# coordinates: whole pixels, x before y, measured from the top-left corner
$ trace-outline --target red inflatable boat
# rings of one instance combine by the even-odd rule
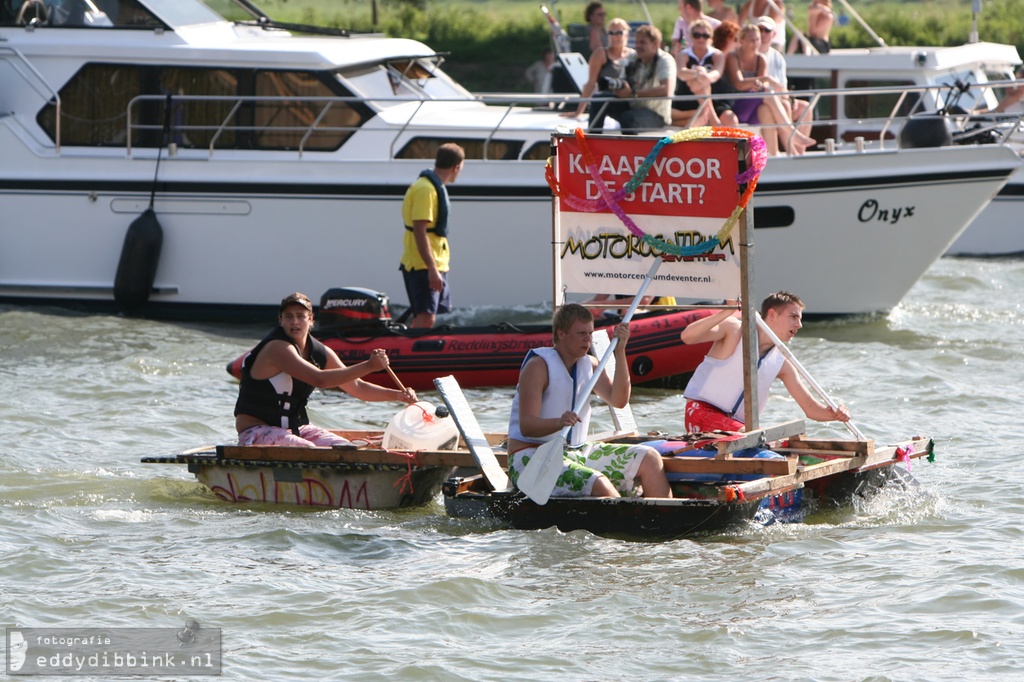
[[[372,349],[383,348],[389,355],[391,367],[404,384],[416,390],[433,390],[433,378],[453,374],[462,387],[515,386],[524,357],[530,349],[551,345],[551,325],[516,325],[508,323],[470,327],[437,327],[430,329],[410,329],[392,322],[386,295],[365,288],[330,289],[323,295],[314,336],[336,352],[347,365],[367,360]],[[680,332],[693,321],[712,313],[706,309],[636,315],[632,320],[627,354],[633,385],[639,386],[680,389],[708,351],[710,344],[686,345],[680,341]],[[236,378],[240,377],[243,354],[227,365],[228,372]],[[386,373],[377,373],[365,379],[390,387],[394,386]],[[596,330],[609,329],[619,320],[613,317],[596,322]]]

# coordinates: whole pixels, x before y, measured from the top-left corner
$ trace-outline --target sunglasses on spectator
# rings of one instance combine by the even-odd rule
[[[768,27],[759,27],[759,31],[762,33],[769,33],[773,32],[772,29],[766,28]]]
[[[606,32],[608,33],[606,34],[615,36],[619,35],[624,35],[626,31],[620,30],[610,30]]]
[[[691,36],[695,39],[707,39],[711,38],[711,35],[706,33],[692,33]]]

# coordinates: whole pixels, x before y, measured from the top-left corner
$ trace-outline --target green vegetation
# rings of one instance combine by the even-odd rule
[[[548,43],[550,33],[538,0],[379,0],[376,27],[373,23],[373,0],[255,0],[275,20],[368,31],[375,30],[391,36],[416,39],[449,56],[444,68],[473,91],[513,91],[525,89],[522,73]],[[879,2],[855,2],[852,6],[889,45],[955,45],[967,42],[972,20],[970,4],[962,0],[912,1],[887,0]],[[1013,44],[1024,54],[1024,23],[1021,19],[1019,0],[986,0],[977,30],[982,40]],[[875,43],[852,17],[848,23],[834,26],[830,37],[834,47],[867,47]],[[655,24],[667,35],[678,14],[675,0],[651,0],[646,3]],[[620,16],[630,21],[645,18],[640,2],[605,2],[609,17]],[[558,2],[557,13],[564,24],[583,21],[584,0]],[[233,19],[246,18],[230,0],[211,0],[211,6]],[[791,1],[788,10],[797,26],[804,29],[806,20],[805,3]],[[833,3],[837,16],[843,15],[840,3]]]

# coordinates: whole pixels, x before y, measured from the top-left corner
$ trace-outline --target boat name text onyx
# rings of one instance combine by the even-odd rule
[[[879,208],[879,203],[873,199],[869,199],[862,204],[858,213],[858,220],[863,223],[872,221],[885,222],[892,224],[898,223],[901,219],[913,217],[916,206],[907,206],[888,209],[883,209]]]

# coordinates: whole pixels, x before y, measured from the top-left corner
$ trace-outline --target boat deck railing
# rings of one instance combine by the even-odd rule
[[[511,160],[490,155],[495,140],[519,135],[523,152],[555,131],[530,125],[528,117],[520,124],[509,120],[516,114],[531,110],[564,114],[567,129],[586,123],[584,118],[570,115],[582,101],[598,107],[610,102],[606,97],[581,98],[575,95],[543,95],[516,93],[488,93],[469,98],[387,99],[388,107],[374,107],[375,99],[358,97],[231,96],[167,95],[139,95],[127,104],[125,142],[128,157],[133,154],[133,142],[139,133],[159,135],[164,125],[141,122],[141,108],[164,105],[211,104],[224,109],[222,118],[201,124],[174,122],[172,135],[184,139],[191,133],[201,133],[210,158],[230,148],[217,145],[227,134],[286,134],[293,137],[287,149],[304,156],[314,135],[335,135],[342,140],[337,149],[356,131],[370,131],[385,136],[390,158],[394,158],[399,144],[406,140],[408,132],[453,137],[452,119],[436,116],[446,104],[485,105],[493,111],[487,117],[478,117],[478,112],[452,112],[452,116],[466,115],[456,137],[478,136],[482,146],[481,160]],[[866,147],[884,149],[890,139],[898,147],[895,132],[911,117],[933,113],[950,86],[931,85],[927,86],[889,86],[792,91],[784,93],[809,101],[804,117],[815,116],[815,112],[834,110],[841,104],[839,97],[864,96],[869,108],[882,109],[877,115],[858,118],[834,116],[794,121],[793,126],[811,122],[818,130],[839,130],[858,135],[855,149],[862,152]],[[988,126],[995,136],[992,142],[1005,144],[1021,126],[1021,115],[971,112],[951,116],[956,130],[970,124]],[[303,121],[297,124],[273,125],[241,124],[237,122],[239,111],[260,105],[285,109],[301,106]],[[329,125],[324,123],[339,106],[350,110],[369,107],[375,115],[356,125]],[[766,93],[734,93],[727,95],[676,97],[671,99],[699,102],[695,118],[717,99],[762,98]],[[1020,81],[1000,81],[973,87],[996,89],[1024,84]],[[834,140],[825,146],[831,151],[851,140]],[[421,116],[429,114],[445,123],[423,123]],[[397,106],[412,104],[396,121]],[[906,112],[908,98],[917,95],[915,104]],[[382,125],[382,121],[390,117],[392,122]],[[200,145],[185,144],[192,149]]]

